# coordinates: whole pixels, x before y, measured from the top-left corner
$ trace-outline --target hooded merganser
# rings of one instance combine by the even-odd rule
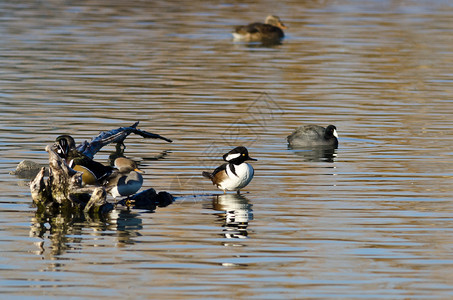
[[[107,193],[108,191],[115,199],[118,197],[127,197],[134,194],[142,187],[143,183],[143,178],[141,174],[145,172],[139,169],[134,161],[130,159],[124,157],[120,157],[115,159],[114,164],[118,170],[112,173],[107,179],[105,185]]]
[[[304,125],[296,129],[292,134],[287,137],[288,145],[293,148],[302,147],[325,146],[334,147],[338,147],[338,136],[335,125],[329,125],[325,128],[321,126],[315,125]]]
[[[264,24],[259,22],[252,23],[247,25],[237,26],[233,34],[234,39],[237,40],[249,42],[278,42],[284,37],[284,33],[282,29],[288,28],[283,24],[278,16],[270,15],[266,19]]]
[[[241,189],[248,185],[254,176],[254,170],[252,166],[244,161],[250,160],[254,161],[258,160],[250,157],[246,148],[242,146],[235,148],[222,156],[227,163],[223,164],[217,168],[211,173],[205,171],[201,174],[212,181],[212,183],[225,192],[228,190],[236,190],[239,195]]]
[[[113,169],[112,167],[104,165],[100,163],[95,161],[89,157],[78,151],[76,148],[74,139],[68,135],[62,135],[58,137],[57,136],[54,146],[56,149],[57,154],[65,160],[69,167],[73,168],[74,170],[79,171],[83,173],[82,178],[82,182],[85,184],[97,184],[102,179],[112,173]]]

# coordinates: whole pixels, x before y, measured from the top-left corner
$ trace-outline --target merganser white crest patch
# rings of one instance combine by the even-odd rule
[[[228,154],[225,159],[226,161],[230,161],[241,156],[241,153],[231,153],[233,154]]]

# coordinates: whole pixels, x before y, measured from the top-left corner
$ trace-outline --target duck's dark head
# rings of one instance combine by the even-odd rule
[[[241,146],[235,148],[227,153],[223,155],[223,159],[228,162],[231,163],[238,165],[248,160],[256,161],[258,159],[251,158],[248,153],[248,151],[245,147]]]
[[[63,158],[67,158],[68,154],[71,150],[75,148],[75,142],[73,138],[71,136],[67,135],[61,135],[57,137],[55,141],[54,146],[58,155]]]
[[[338,138],[338,136],[336,128],[334,125],[328,125],[326,129],[325,130],[325,138],[327,139],[334,138],[332,137]]]

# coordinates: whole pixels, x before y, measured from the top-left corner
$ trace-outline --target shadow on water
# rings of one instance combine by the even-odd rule
[[[114,162],[116,158],[121,157],[125,157],[125,148],[124,144],[116,144],[115,147],[115,151],[110,152],[108,159],[109,164],[110,166],[114,166]],[[153,156],[142,157],[143,161],[157,161],[163,159],[169,154],[169,150],[164,150]]]
[[[223,235],[229,239],[243,239],[248,237],[248,222],[253,219],[252,205],[245,196],[236,194],[223,194],[214,196],[212,201],[213,209],[221,212],[216,214],[223,222]]]
[[[300,148],[294,148],[288,147],[289,150],[297,156],[302,158],[304,161],[311,162],[333,162],[337,157],[338,149],[331,147],[322,147]]]

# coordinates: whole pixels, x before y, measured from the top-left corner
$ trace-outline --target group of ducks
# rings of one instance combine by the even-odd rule
[[[61,135],[55,140],[54,147],[58,155],[65,160],[69,167],[77,171],[82,173],[82,183],[90,185],[100,185],[104,186],[107,192],[111,194],[114,198],[128,196],[135,194],[141,187],[143,183],[142,170],[139,169],[134,161],[125,157],[119,157],[114,160],[114,164],[115,168],[105,165],[94,160],[77,150],[74,139],[68,135]]]
[[[114,160],[115,168],[101,164],[76,149],[74,138],[68,135],[61,135],[55,140],[54,147],[58,155],[65,160],[69,167],[82,173],[82,184],[101,185],[115,198],[120,197],[128,197],[138,192],[143,184],[143,171],[139,169],[133,160],[123,157],[119,157]],[[246,161],[257,161],[250,157],[245,147],[240,145],[222,156],[225,163],[221,165],[212,172],[202,172],[202,176],[211,180],[213,184],[223,191],[235,191],[239,194],[241,189],[247,186],[251,181],[254,175],[254,168]],[[268,15],[264,23],[257,22],[242,26],[237,26],[233,33],[234,39],[247,42],[278,43],[284,38],[283,29],[287,28],[277,16]],[[300,148],[326,146],[334,148],[338,146],[336,127],[330,124],[327,128],[315,125],[308,125],[297,128],[287,139],[289,148]],[[167,141],[172,141],[165,138],[159,137]]]
[[[66,161],[69,167],[82,173],[82,180],[83,184],[95,185],[101,185],[116,199],[119,197],[128,197],[138,192],[143,183],[142,171],[133,160],[123,157],[119,157],[114,160],[114,164],[115,168],[107,166],[92,159],[77,150],[74,139],[68,135],[61,135],[55,140],[54,147],[57,154]],[[235,191],[239,194],[241,189],[247,186],[251,181],[254,175],[254,168],[246,161],[256,161],[256,159],[250,157],[247,148],[240,146],[235,148],[223,155],[224,163],[211,172],[203,171],[202,176],[211,180],[213,184],[223,191]],[[305,125],[298,128],[290,135],[287,138],[289,148],[327,147],[338,148],[338,137],[335,125],[330,125],[326,128],[316,125]]]

